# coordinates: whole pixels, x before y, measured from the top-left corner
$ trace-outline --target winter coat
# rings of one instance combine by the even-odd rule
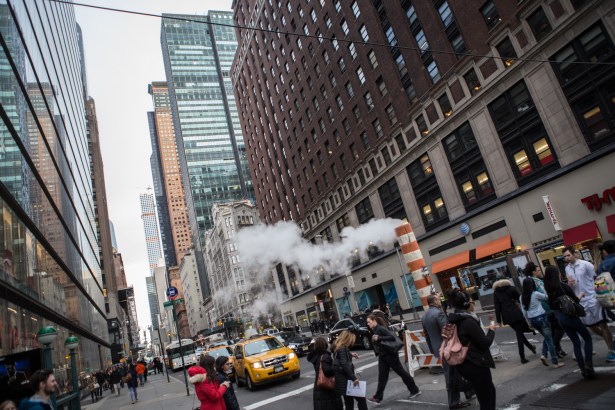
[[[53,409],[50,403],[46,402],[37,394],[36,394],[31,397],[27,399],[22,400],[19,406],[19,410],[53,410]]]
[[[117,370],[113,370],[110,376],[110,383],[115,384],[119,384],[121,380],[121,376],[119,371],[116,369]]]
[[[144,365],[142,363],[138,363],[135,367],[136,371],[138,375],[142,375],[144,374],[146,369]]]
[[[340,396],[333,390],[324,389],[316,385],[322,360],[322,367],[324,375],[328,377],[335,376],[335,372],[333,364],[333,359],[331,353],[327,351],[323,352],[319,351],[311,351],[307,358],[312,364],[316,373],[313,392],[313,400],[314,410],[340,410],[344,407]]]
[[[495,282],[493,286],[494,292],[494,300],[496,319],[498,323],[509,324],[524,320],[524,317],[520,307],[520,294],[510,281],[506,279],[502,279]]]
[[[469,347],[466,360],[477,366],[495,368],[495,364],[490,352],[490,347],[494,339],[495,333],[492,329],[485,334],[478,319],[474,315],[462,310],[457,310],[453,313],[448,314],[448,320],[457,326],[457,331],[460,342],[465,346]]]
[[[447,323],[447,319],[445,313],[440,309],[434,306],[430,306],[428,310],[424,315],[422,319],[422,324],[425,335],[426,342],[431,352],[435,357],[439,358],[439,350],[442,343],[442,338],[441,334],[442,329]]]
[[[230,384],[223,396],[226,407],[227,410],[241,410],[236,396],[232,384]],[[222,372],[217,372],[217,379],[220,385],[226,381],[230,381],[226,373]]]
[[[379,337],[377,342],[373,343],[376,355],[383,354],[392,354],[397,355],[397,352],[390,348],[382,344],[382,342],[395,342],[396,340],[394,333],[392,331],[381,325],[377,325],[372,331],[373,335],[377,335]]]
[[[337,394],[342,395],[346,394],[348,379],[353,381],[357,379],[350,351],[347,347],[342,347],[333,354],[334,358],[335,384],[335,390]]]
[[[127,382],[126,383],[127,387],[136,389],[138,386],[138,375],[135,369],[129,369],[127,373],[131,375],[131,380]]]
[[[206,373],[205,369],[199,366],[193,366],[188,369],[189,382],[195,385],[195,392],[201,404],[200,407],[201,410],[227,410],[223,396],[227,389],[225,386],[218,383],[217,379],[213,382],[206,378]]]

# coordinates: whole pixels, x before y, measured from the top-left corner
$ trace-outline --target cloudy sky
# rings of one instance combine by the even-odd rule
[[[96,103],[105,171],[108,205],[111,219],[114,223],[118,245],[122,254],[128,283],[135,287],[139,325],[143,328],[151,322],[144,278],[149,274],[148,261],[140,213],[139,194],[153,184],[149,160],[151,150],[146,112],[152,110],[151,98],[147,92],[147,85],[152,81],[166,80],[163,65],[160,42],[160,19],[75,6],[77,19],[83,30],[89,93]],[[85,0],[77,2],[127,10],[157,14],[166,13],[205,14],[210,10],[231,10],[232,0]]]

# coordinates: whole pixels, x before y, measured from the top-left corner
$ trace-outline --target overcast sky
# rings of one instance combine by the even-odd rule
[[[160,19],[75,6],[77,20],[83,31],[89,94],[95,101],[96,105],[104,165],[108,205],[110,217],[114,224],[119,249],[122,254],[128,283],[133,285],[135,290],[139,325],[144,328],[151,323],[145,283],[145,278],[149,273],[148,261],[138,195],[152,184],[150,164],[151,147],[146,113],[152,110],[152,103],[146,87],[150,82],[165,80],[160,41]],[[85,0],[77,2],[127,10],[159,14],[164,13],[205,14],[210,10],[231,10],[232,0]]]

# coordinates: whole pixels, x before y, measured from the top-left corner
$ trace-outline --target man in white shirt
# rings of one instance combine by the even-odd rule
[[[594,267],[591,263],[575,257],[574,248],[569,246],[565,248],[563,255],[567,264],[565,269],[569,284],[580,300],[580,304],[585,308],[586,316],[581,318],[585,325],[598,335],[603,337],[607,346],[608,354],[606,360],[609,363],[615,363],[615,353],[613,350],[613,336],[610,331],[595,293],[594,280],[595,275]]]

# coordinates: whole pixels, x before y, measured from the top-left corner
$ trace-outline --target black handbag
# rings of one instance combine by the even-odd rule
[[[584,307],[570,298],[568,295],[564,294],[557,298],[557,302],[562,312],[563,313],[569,316],[578,318],[586,316],[586,313]]]
[[[379,346],[384,347],[388,350],[393,352],[397,352],[403,348],[403,343],[397,336],[393,334],[395,340],[391,341],[380,341]]]

